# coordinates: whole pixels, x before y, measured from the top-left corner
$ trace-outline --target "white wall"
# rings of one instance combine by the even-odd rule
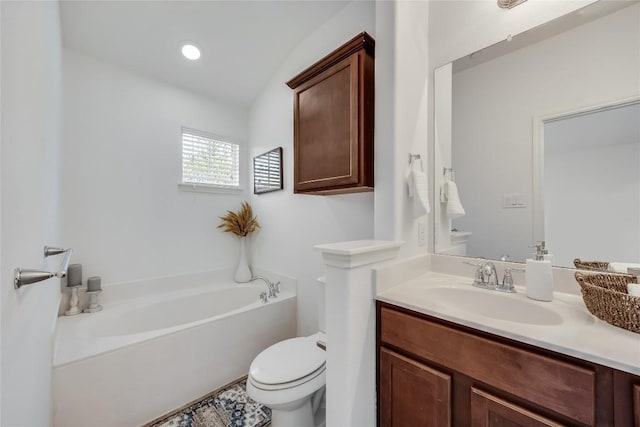
[[[400,250],[400,256],[408,256],[428,251],[427,244],[419,248],[417,238],[417,228],[419,220],[427,224],[428,217],[415,217],[413,209],[413,201],[408,197],[406,174],[409,168],[409,153],[420,154],[423,168],[428,173],[432,168],[433,158],[428,154],[426,142],[429,134],[427,118],[431,113],[429,106],[429,98],[432,82],[429,78],[428,47],[428,2],[419,2],[401,1],[395,3],[395,19],[394,26],[393,53],[381,58],[385,62],[392,61],[394,73],[392,81],[380,83],[391,85],[393,97],[377,99],[376,102],[393,105],[393,140],[388,142],[394,146],[393,169],[393,180],[395,192],[393,200],[400,226],[396,230],[394,239],[406,242]],[[383,156],[377,170],[386,169],[391,160]],[[377,116],[377,120],[387,120],[385,116]],[[375,197],[385,197],[383,193]],[[388,141],[380,141],[382,145]]]
[[[241,163],[247,165],[247,111],[221,104],[208,99],[70,51],[64,51],[64,135],[62,167],[62,231],[66,245],[74,247],[74,262],[82,262],[84,276],[99,275],[107,283],[232,267],[236,263],[239,247],[235,237],[216,228],[220,216],[228,209],[237,210],[247,195],[246,191],[238,195],[193,193],[179,190],[177,184],[181,179],[181,125],[227,137],[241,144]],[[241,186],[247,187],[246,170],[241,179]]]
[[[2,91],[2,84],[0,83],[0,178],[2,175],[2,133]],[[2,341],[1,337],[2,325],[2,316],[0,313],[0,395],[2,391],[2,380],[3,382],[2,373]],[[1,188],[0,191],[0,243],[2,240],[2,205]],[[2,35],[2,7],[0,7],[0,44],[1,46]],[[0,244],[0,274],[3,274],[2,265],[2,254],[1,243]],[[2,80],[2,56],[0,51],[0,81]],[[0,424],[2,419],[2,402],[0,397]],[[2,293],[0,290],[0,307],[2,307]],[[4,282],[1,275],[0,277],[0,287]]]
[[[291,78],[362,31],[366,31],[375,38],[374,25],[374,2],[354,2],[341,11],[297,46],[286,59],[253,105],[250,114],[251,157],[279,146],[283,146],[284,180],[284,190],[252,197],[252,202],[262,228],[252,239],[253,265],[298,278],[298,333],[303,336],[318,330],[316,301],[319,290],[315,283],[317,278],[324,274],[320,253],[312,248],[317,244],[371,238],[373,234],[373,193],[366,193],[332,196],[293,195],[293,92],[284,83]]]
[[[522,261],[532,252],[527,247],[533,244],[532,216],[532,176],[533,118],[551,113],[593,105],[634,95],[640,90],[640,65],[638,61],[640,42],[636,36],[640,13],[640,5],[635,5],[551,38],[458,73],[454,73],[453,130],[453,162],[461,198],[467,212],[467,216],[453,221],[453,227],[473,233],[468,245],[468,255],[496,258],[507,252],[513,259]],[[524,194],[527,208],[502,209],[502,196],[513,193]]]
[[[1,81],[2,101],[1,194],[2,212],[1,271],[0,282],[2,309],[2,391],[1,395],[2,417],[0,423],[4,426],[47,426],[50,420],[51,404],[50,382],[51,378],[52,339],[59,299],[59,280],[52,279],[17,290],[13,289],[13,268],[42,268],[44,246],[60,244],[58,228],[59,193],[58,177],[59,173],[61,72],[61,39],[57,2],[1,2],[2,28],[1,38],[2,72]],[[56,269],[60,260],[55,259],[51,268]]]

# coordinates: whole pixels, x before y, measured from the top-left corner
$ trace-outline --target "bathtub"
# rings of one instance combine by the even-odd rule
[[[296,336],[296,308],[295,281],[268,273],[264,276],[282,281],[282,293],[265,304],[259,301],[259,294],[267,289],[262,281],[246,284],[237,284],[211,273],[108,286],[101,295],[104,309],[97,313],[58,318],[53,361],[53,425],[66,427],[79,426],[108,427],[141,425],[189,402],[247,373],[250,363],[259,352],[273,343]]]

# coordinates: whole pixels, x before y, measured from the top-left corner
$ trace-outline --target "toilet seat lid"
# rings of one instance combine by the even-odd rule
[[[325,352],[315,345],[315,340],[305,337],[300,337],[282,341],[271,346],[260,353],[253,361],[250,368],[250,376],[262,384],[270,385],[281,384],[292,382],[307,376],[324,366],[325,362]]]

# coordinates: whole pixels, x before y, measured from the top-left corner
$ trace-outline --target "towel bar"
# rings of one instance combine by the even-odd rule
[[[65,257],[62,262],[59,271],[55,272],[51,272],[42,270],[18,268],[14,269],[14,288],[18,289],[23,286],[35,283],[54,277],[62,278],[66,277],[69,264],[73,250],[70,248],[65,249],[46,246],[44,248],[44,258],[61,254],[66,253]]]

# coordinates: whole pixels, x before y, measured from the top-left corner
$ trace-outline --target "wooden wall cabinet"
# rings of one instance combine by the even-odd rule
[[[490,427],[543,426],[591,426],[640,427],[640,377],[596,364],[482,332],[384,303],[377,302],[378,334],[378,423],[380,427],[429,426],[439,427],[454,426]]]
[[[294,90],[294,192],[321,195],[373,191],[374,180],[373,171],[374,89],[374,40],[367,33],[363,32],[289,81],[287,85]]]

